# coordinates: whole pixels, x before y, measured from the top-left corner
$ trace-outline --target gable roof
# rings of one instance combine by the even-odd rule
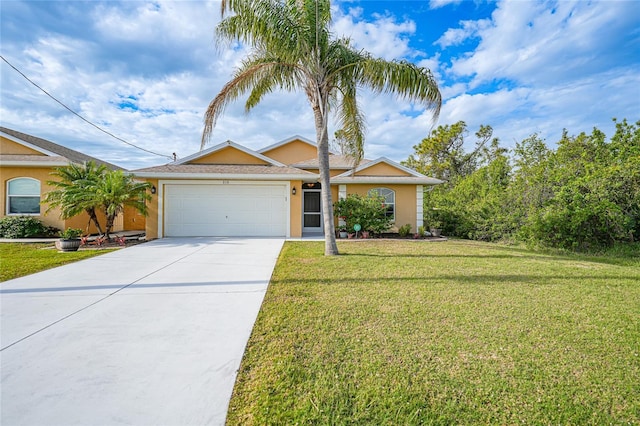
[[[386,183],[390,184],[395,183],[400,184],[404,183],[409,184],[419,184],[434,185],[444,183],[442,180],[426,176],[414,170],[404,166],[385,157],[380,157],[378,159],[361,164],[355,170],[351,170],[331,178],[331,183],[341,184],[354,183],[377,183],[382,184]],[[387,176],[383,175],[377,176],[367,176],[357,175],[357,173],[382,163],[383,163],[409,174],[409,176]]]
[[[0,126],[0,135],[12,141],[30,148],[43,154],[43,156],[33,155],[21,155],[1,154],[0,159],[3,165],[28,165],[34,163],[41,163],[52,166],[63,165],[70,163],[82,164],[88,161],[93,161],[97,164],[102,165],[114,170],[123,170],[121,167],[57,144],[50,141],[4,127]],[[45,160],[42,156],[53,157]]]
[[[298,135],[293,136],[283,140],[276,143],[268,146],[257,151],[260,153],[263,153],[280,147],[297,140],[308,144],[317,149],[317,144],[314,142],[308,139]]]
[[[285,167],[285,165],[259,153],[236,143],[229,140],[225,142],[183,158],[169,164],[178,165],[187,164],[195,160],[230,147],[238,150],[263,161],[271,165],[281,167]]]
[[[288,166],[234,142],[227,141],[205,150],[196,153],[171,163],[164,165],[140,169],[133,171],[136,176],[151,178],[225,179],[237,179],[258,180],[262,179],[279,180],[289,180],[293,179],[308,180],[317,179],[318,175],[293,167]],[[220,164],[190,163],[195,160],[202,158],[230,147],[261,160],[267,164]]]
[[[339,170],[339,169],[350,170],[353,168],[353,159],[347,155],[330,154],[329,157],[330,169]],[[290,166],[305,169],[319,169],[319,162],[317,158],[313,158],[308,160],[307,160],[293,164]],[[372,160],[362,159],[360,164],[366,164]]]

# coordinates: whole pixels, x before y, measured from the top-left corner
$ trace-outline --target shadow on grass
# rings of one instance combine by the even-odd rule
[[[381,253],[353,253],[343,252],[339,256],[352,257],[360,257],[365,258],[369,257],[376,258],[418,258],[427,259],[431,258],[472,259],[505,259],[528,260],[541,260],[546,259],[558,262],[583,263],[595,263],[616,266],[629,266],[640,265],[640,259],[626,258],[617,258],[593,257],[581,255],[569,256],[565,255],[539,254],[524,250],[519,254],[453,254],[437,254],[427,253],[419,254]]]
[[[508,283],[517,284],[524,284],[533,283],[540,286],[549,286],[558,284],[553,280],[564,280],[559,284],[567,286],[575,285],[576,280],[580,283],[599,280],[607,280],[640,282],[640,277],[625,277],[606,275],[534,275],[512,274],[482,275],[440,275],[405,277],[392,276],[369,278],[361,276],[344,276],[340,278],[314,279],[273,279],[272,284],[307,284],[327,285],[351,283],[357,282],[365,284],[376,282],[387,284],[398,282],[414,284],[427,284],[445,281],[458,283],[488,285]],[[611,287],[611,281],[606,284]],[[616,285],[625,285],[620,283]]]

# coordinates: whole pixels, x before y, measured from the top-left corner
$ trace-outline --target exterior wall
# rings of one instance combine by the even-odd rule
[[[157,188],[156,194],[152,194],[151,200],[147,202],[148,215],[145,221],[145,227],[146,239],[150,240],[162,237],[158,235],[158,210],[159,206],[158,201],[158,195],[160,191],[157,179],[146,179],[146,181],[150,183]]]
[[[0,217],[5,217],[7,212],[7,182],[12,179],[22,177],[27,177],[36,179],[40,181],[40,185],[41,191],[40,195],[42,200],[47,192],[51,191],[53,188],[45,183],[53,177],[50,174],[53,169],[45,167],[0,167],[0,179],[1,183],[0,192]],[[54,209],[47,213],[48,205],[41,205],[40,211],[39,215],[32,216],[40,220],[47,226],[52,226],[61,229],[65,228],[65,221],[59,218],[60,214],[59,209]]]
[[[317,157],[317,148],[304,142],[296,140],[285,145],[260,153],[284,164],[289,165],[315,158]]]
[[[158,213],[160,208],[163,208],[163,218],[165,206],[160,206],[158,195],[165,192],[160,190],[158,179],[144,179],[153,185],[157,188],[157,193],[152,195],[152,199],[147,203],[148,211],[148,215],[145,222],[145,231],[147,240],[164,237],[159,232]],[[290,188],[296,187],[296,195],[289,193],[290,223],[290,233],[291,237],[302,237],[302,181],[296,180],[290,182]]]
[[[417,220],[416,213],[417,209],[416,190],[416,185],[396,185],[374,184],[352,184],[346,185],[347,194],[357,194],[366,196],[371,189],[384,187],[395,191],[395,213],[396,215],[394,225],[389,232],[397,232],[398,228],[406,224],[411,224],[412,232],[417,232],[416,226]],[[331,190],[335,190],[334,201],[338,199],[338,186],[334,185]]]
[[[391,165],[384,163],[379,163],[360,171],[355,174],[358,176],[411,176],[410,174]]]
[[[189,162],[191,164],[251,164],[264,165],[269,163],[262,160],[237,149],[233,147],[228,147]]]
[[[2,167],[0,170],[0,179],[1,183],[0,194],[0,218],[7,216],[6,212],[7,206],[7,182],[15,178],[24,177],[33,178],[40,181],[41,189],[41,200],[43,200],[47,193],[55,188],[46,184],[47,181],[52,180],[51,172],[53,168],[41,167]],[[60,218],[60,208],[55,208],[48,212],[48,204],[41,204],[40,215],[32,215],[41,221],[47,226],[52,226],[62,230],[70,227],[81,229],[86,233],[93,234],[98,232],[93,222],[88,228],[89,218],[86,212],[65,220]],[[120,231],[124,229],[123,215],[119,215],[115,220],[113,231]],[[104,213],[98,212],[97,217],[103,227],[106,222]]]
[[[0,153],[10,155],[36,155],[45,156],[42,153],[25,146],[17,143],[6,138],[0,136]]]
[[[296,188],[296,195],[290,194],[290,235],[294,238],[298,238],[302,236],[302,181],[291,181],[290,184],[291,188]]]
[[[348,170],[342,169],[330,169],[330,177],[333,177],[344,173]],[[319,169],[304,169],[307,171],[311,173],[318,174],[319,176]]]
[[[129,207],[125,207],[122,217],[122,230],[129,230],[144,231],[146,224],[146,217],[138,212],[135,208]]]

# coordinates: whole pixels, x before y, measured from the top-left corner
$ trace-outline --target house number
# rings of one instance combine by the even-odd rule
[[[223,180],[223,182],[221,183],[225,184],[229,184],[229,180]]]

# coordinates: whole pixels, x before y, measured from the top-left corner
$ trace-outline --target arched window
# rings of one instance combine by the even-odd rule
[[[369,195],[370,194],[378,195],[384,198],[384,201],[386,209],[386,215],[391,218],[392,221],[395,221],[395,191],[387,188],[374,188],[369,191]]]
[[[7,215],[40,215],[40,181],[32,178],[16,178],[8,181],[7,186]]]

